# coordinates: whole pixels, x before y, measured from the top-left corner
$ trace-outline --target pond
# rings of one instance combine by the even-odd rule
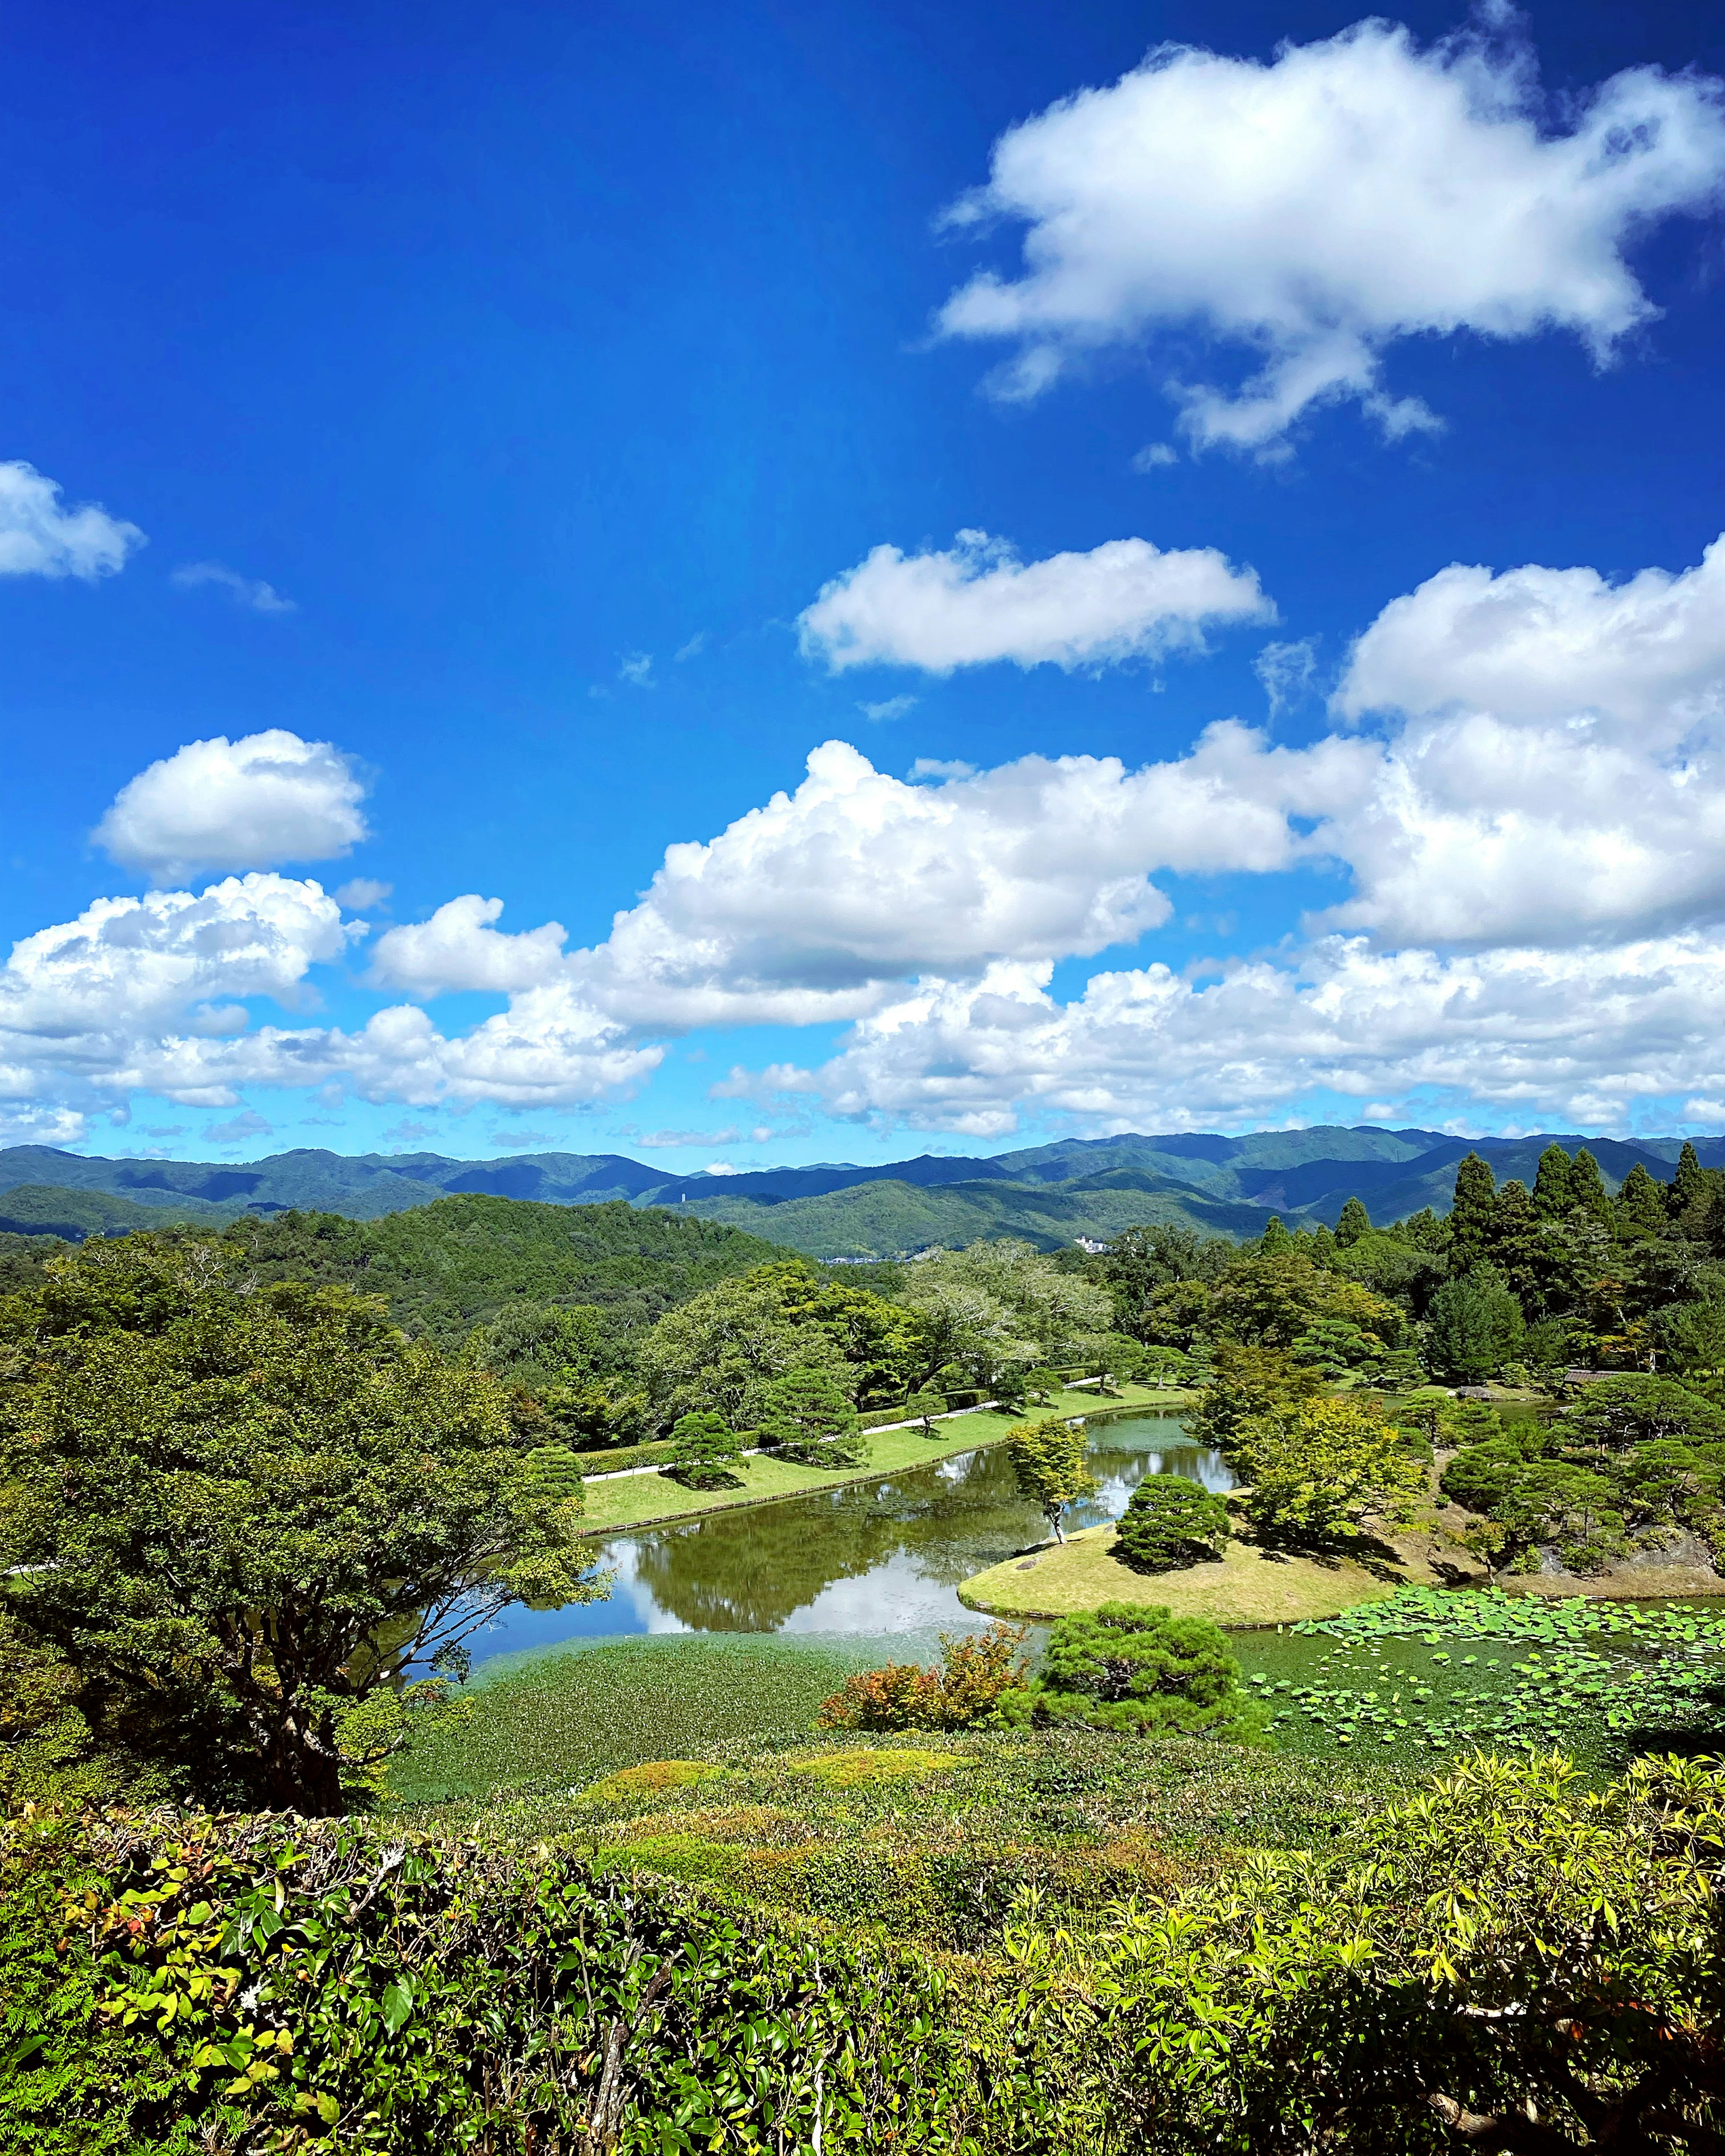
[[[819,1644],[876,1642],[899,1660],[935,1655],[939,1632],[981,1629],[988,1622],[958,1603],[956,1589],[968,1576],[1046,1538],[1041,1516],[1019,1496],[1004,1446],[967,1452],[881,1480],[618,1536],[603,1546],[602,1562],[617,1575],[608,1601],[547,1610],[514,1609],[471,1641],[476,1674],[495,1675],[527,1654],[644,1633],[768,1633]],[[1070,1525],[1086,1527],[1117,1517],[1145,1476],[1175,1471],[1224,1491],[1235,1480],[1219,1455],[1190,1444],[1174,1416],[1139,1416],[1092,1425],[1086,1441],[1099,1494],[1070,1513]]]

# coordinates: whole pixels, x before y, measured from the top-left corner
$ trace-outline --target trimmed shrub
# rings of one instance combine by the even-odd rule
[[[1230,1519],[1224,1500],[1189,1477],[1169,1474],[1147,1476],[1136,1489],[1116,1530],[1115,1553],[1136,1571],[1152,1574],[1220,1558],[1230,1534]]]
[[[1240,1689],[1239,1668],[1219,1627],[1202,1618],[1173,1618],[1165,1606],[1110,1603],[1091,1613],[1065,1618],[1055,1625],[1031,1697],[1038,1719],[1077,1722],[1137,1734],[1203,1733],[1245,1741],[1256,1733],[1261,1715]]]

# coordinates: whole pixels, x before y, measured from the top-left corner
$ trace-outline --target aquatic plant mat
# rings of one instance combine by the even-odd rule
[[[529,1790],[577,1788],[606,1773],[651,1761],[704,1753],[713,1746],[787,1743],[807,1736],[823,1699],[840,1688],[850,1671],[880,1659],[874,1640],[841,1648],[806,1647],[760,1635],[679,1635],[624,1639],[573,1651],[539,1654],[470,1689],[458,1723],[424,1741],[393,1767],[390,1787],[401,1801],[418,1804],[470,1799],[507,1785]]]
[[[1271,1706],[1273,1738],[1280,1748],[1334,1757],[1363,1751],[1431,1767],[1477,1748],[1503,1753],[1563,1748],[1597,1778],[1639,1751],[1717,1751],[1725,1720],[1725,1605],[1618,1603],[1580,1599],[1552,1601],[1491,1590],[1461,1592],[1408,1587],[1387,1598],[1276,1635],[1250,1635],[1235,1642],[1255,1694]]]

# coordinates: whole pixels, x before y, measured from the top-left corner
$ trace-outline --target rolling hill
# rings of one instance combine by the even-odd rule
[[[1185,1133],[1065,1140],[983,1158],[927,1155],[869,1168],[843,1163],[675,1177],[625,1156],[535,1152],[482,1163],[426,1153],[349,1156],[305,1148],[242,1164],[102,1159],[31,1146],[0,1149],[0,1230],[79,1237],[176,1221],[213,1224],[301,1209],[368,1221],[418,1210],[448,1196],[501,1197],[561,1207],[618,1203],[710,1219],[822,1258],[870,1258],[1014,1234],[1048,1249],[1154,1220],[1235,1236],[1257,1235],[1272,1212],[1297,1224],[1333,1223],[1348,1197],[1359,1194],[1376,1219],[1449,1207],[1456,1163],[1471,1149],[1481,1152],[1500,1178],[1532,1181],[1539,1152],[1555,1137],[1569,1150],[1589,1144],[1613,1188],[1638,1161],[1667,1179],[1680,1152],[1680,1138],[1588,1139],[1570,1132],[1473,1141],[1430,1130],[1320,1126],[1235,1136]],[[1703,1165],[1725,1166],[1725,1138],[1696,1141]]]

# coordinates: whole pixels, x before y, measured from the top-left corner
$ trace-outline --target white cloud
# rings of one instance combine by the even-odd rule
[[[974,976],[995,958],[1084,956],[1137,937],[1166,918],[1170,903],[1148,879],[1158,869],[1192,874],[1286,868],[1312,850],[1289,819],[1332,813],[1371,783],[1380,753],[1373,743],[1335,738],[1301,752],[1268,747],[1260,736],[1230,721],[1209,728],[1187,758],[1129,773],[1117,758],[1034,757],[938,785],[908,784],[879,772],[852,746],[833,741],[810,753],[804,784],[747,814],[711,842],[675,844],[638,906],[617,916],[607,942],[569,960],[570,973],[594,1004],[630,1025],[656,1028],[853,1019],[880,1006],[897,983],[917,975]]]
[[[684,663],[701,654],[709,642],[706,631],[697,631],[673,654],[674,663]]]
[[[230,742],[224,736],[193,742],[151,765],[122,788],[93,835],[114,859],[162,882],[184,880],[195,871],[259,869],[292,860],[321,860],[343,855],[369,834],[360,806],[367,789],[349,757],[327,742],[309,742],[279,727]]]
[[[1263,647],[1254,662],[1254,670],[1265,690],[1272,718],[1303,701],[1315,680],[1317,655],[1315,640],[1308,639],[1296,641],[1271,643]]]
[[[1338,926],[1369,927],[1378,940],[1593,942],[1725,918],[1725,540],[1680,576],[1651,569],[1614,587],[1590,569],[1519,568],[1502,573],[1455,564],[1386,608],[1356,644],[1335,706],[1350,720],[1378,711],[1396,715],[1381,779],[1326,835],[1355,871],[1357,895],[1327,916]]]
[[[203,562],[183,566],[172,572],[171,582],[184,589],[213,586],[226,592],[237,605],[268,615],[297,611],[295,603],[282,596],[266,581],[245,577],[218,562]]]
[[[900,695],[876,701],[862,701],[856,706],[865,717],[875,723],[890,722],[906,716],[916,707],[920,700],[912,695]]]
[[[1614,587],[1592,568],[1553,569],[1529,565],[1497,575],[1481,566],[1452,565],[1387,607],[1355,644],[1335,706],[1347,717],[1385,710],[1425,716],[1455,710],[1482,711],[1512,723],[1586,718],[1599,731],[1674,747],[1695,727],[1713,727],[1725,714],[1725,536],[1706,549],[1700,564],[1677,575],[1651,567]]]
[[[652,1149],[714,1146],[737,1142],[743,1135],[736,1126],[717,1131],[663,1130],[639,1136],[634,1142],[643,1147]]]
[[[136,526],[113,517],[95,504],[65,510],[59,506],[59,486],[23,460],[0,462],[0,575],[74,576],[90,581],[120,571],[131,552],[146,542]]]
[[[1062,1006],[1046,993],[1050,968],[1004,965],[975,984],[929,983],[857,1028],[851,1045],[815,1075],[829,1112],[881,1116],[918,1128],[987,1137],[1010,1134],[1023,1109],[1055,1113],[1090,1128],[1204,1128],[1273,1117],[1312,1096],[1374,1103],[1374,1115],[1430,1123],[1447,1102],[1577,1126],[1621,1126],[1635,1101],[1692,1093],[1709,1082],[1725,1013],[1725,940],[1716,934],[1649,940],[1589,954],[1511,949],[1443,959],[1429,951],[1375,952],[1361,939],[1329,938],[1286,959],[1235,962],[1207,984],[1155,966],[1094,976],[1081,998]]]
[[[1147,444],[1137,452],[1131,460],[1131,470],[1141,475],[1147,475],[1156,470],[1173,466],[1180,461],[1178,454],[1170,444],[1158,442]]]
[[[653,675],[654,660],[650,654],[637,653],[627,656],[619,664],[618,678],[633,686],[647,687],[655,685]]]
[[[393,887],[391,884],[367,878],[352,879],[338,887],[334,895],[338,903],[357,911],[374,910],[391,896]]]
[[[568,952],[558,923],[503,933],[501,901],[470,893],[377,939],[377,978],[423,998],[459,988],[505,995],[508,1007],[454,1036],[408,1003],[378,1011],[358,1029],[257,1021],[249,998],[306,1012],[314,975],[366,933],[316,883],[257,873],[189,891],[98,901],[75,920],[23,939],[0,974],[0,1121],[13,1132],[110,1109],[137,1090],[198,1107],[232,1107],[250,1086],[322,1087],[388,1102],[563,1109],[635,1091],[664,1059],[665,1036],[702,1025],[850,1024],[853,1029],[824,1067],[732,1068],[709,1097],[764,1106],[779,1096],[974,1137],[1003,1134],[1025,1104],[1090,1128],[1264,1118],[1301,1099],[1358,1101],[1430,1122],[1475,1101],[1502,1115],[1620,1123],[1632,1099],[1713,1099],[1725,989],[1725,636],[1713,581],[1725,574],[1725,547],[1681,574],[1646,572],[1615,588],[1587,571],[1450,569],[1388,608],[1356,644],[1337,706],[1369,726],[1286,750],[1232,720],[1210,726],[1186,755],[1132,771],[1114,758],[1027,757],[983,773],[924,759],[901,782],[839,741],[814,751],[804,779],[706,841],[672,844],[651,885],[596,948]],[[1281,874],[1325,865],[1349,880],[1304,942],[1181,976],[1153,963],[1108,969],[1064,1004],[1049,993],[1056,965],[1135,942],[1172,912],[1158,877]],[[655,1132],[649,1143],[741,1144],[731,1129]],[[1228,893],[1187,920],[1194,932],[1227,934]]]
[[[1235,570],[1215,548],[1163,551],[1139,538],[1111,541],[1086,553],[1065,552],[1025,565],[1004,542],[968,530],[950,550],[907,556],[889,544],[875,547],[861,563],[828,583],[798,619],[802,649],[836,673],[858,665],[889,664],[944,675],[961,667],[1009,660],[1025,669],[1049,662],[1067,670],[1204,649],[1203,629],[1211,624],[1274,619],[1274,610],[1251,570]]]
[[[446,901],[425,922],[398,926],[384,932],[374,947],[372,971],[376,980],[424,998],[456,990],[514,991],[551,980],[559,970],[566,932],[555,921],[522,933],[501,932],[491,926],[501,914],[503,901],[470,894]]]
[[[1417,400],[1396,399],[1381,388],[1381,354],[1394,339],[1422,333],[1522,339],[1555,327],[1575,333],[1599,362],[1654,311],[1624,257],[1630,241],[1664,215],[1710,209],[1725,180],[1725,119],[1718,83],[1641,66],[1620,72],[1574,105],[1567,131],[1543,129],[1531,54],[1517,44],[1463,34],[1422,50],[1405,28],[1375,18],[1309,46],[1284,44],[1269,64],[1182,46],[1161,46],[1111,87],[1082,90],[1009,130],[994,145],[988,182],[947,213],[952,227],[1007,220],[1024,225],[1024,275],[1011,283],[983,271],[949,299],[938,320],[947,336],[1011,340],[1018,352],[994,384],[1005,396],[1032,397],[1092,354],[1194,329],[1244,352],[1260,370],[1233,393],[1212,381],[1172,387],[1190,442],[1262,448],[1314,403],[1356,397],[1391,437],[1435,424]]]
[[[962,759],[916,758],[906,778],[912,782],[937,779],[968,778],[975,776],[977,767]]]

